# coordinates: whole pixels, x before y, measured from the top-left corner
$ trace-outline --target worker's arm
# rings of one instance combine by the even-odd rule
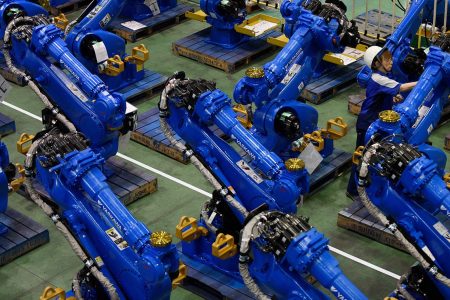
[[[416,80],[416,82],[412,82],[406,83],[400,85],[400,92],[403,92],[408,91],[412,89],[416,86],[417,82]]]

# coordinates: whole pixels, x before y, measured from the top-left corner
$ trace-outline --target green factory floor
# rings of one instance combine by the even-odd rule
[[[74,275],[83,265],[72,251],[68,244],[52,223],[35,204],[16,194],[12,194],[9,199],[9,206],[27,215],[50,230],[50,242],[0,268],[0,299],[37,299],[46,286],[51,285],[69,289]],[[403,274],[415,260],[409,255],[336,226],[337,212],[350,204],[350,200],[345,196],[345,190],[348,179],[348,173],[335,180],[307,199],[299,212],[303,215],[310,216],[310,222],[330,239],[330,245],[358,258],[397,274]],[[241,69],[233,74],[227,74],[221,71],[172,54],[170,49],[172,42],[206,27],[205,23],[187,21],[156,34],[142,41],[150,50],[151,56],[146,68],[168,75],[177,70],[184,70],[191,79],[200,77],[216,81],[219,88],[232,95],[234,85],[243,75],[245,70]],[[158,191],[128,206],[132,214],[147,225],[152,230],[166,230],[173,234],[180,216],[198,216],[201,205],[207,198],[203,195],[157,174],[158,180]],[[184,165],[131,141],[121,153],[208,192],[213,190],[192,165]],[[396,280],[385,274],[337,254],[335,254],[346,274],[370,299],[381,299],[395,288]],[[325,125],[327,119],[342,115],[349,124],[350,130],[348,135],[336,142],[336,147],[352,152],[355,139],[354,125],[357,118],[347,112],[347,102],[350,95],[362,92],[357,86],[353,86],[332,99],[316,107],[319,112],[321,125]],[[9,116],[16,120],[17,132],[3,139],[9,147],[12,161],[22,162],[24,158],[15,151],[15,143],[22,132],[36,133],[42,126],[39,121],[5,105],[0,105],[0,112]],[[7,98],[7,102],[36,115],[40,115],[41,103],[29,88],[14,86]],[[442,147],[445,135],[450,132],[450,124],[435,129],[430,139],[438,147]],[[178,287],[172,294],[172,299],[197,299],[198,297]],[[156,105],[157,98],[141,100],[137,105],[141,112]],[[270,56],[254,62],[257,67],[274,57]],[[357,14],[362,13],[362,5],[355,10]],[[392,4],[383,4],[389,12]]]

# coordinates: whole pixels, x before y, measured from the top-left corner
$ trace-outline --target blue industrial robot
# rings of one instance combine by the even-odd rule
[[[308,224],[307,219],[296,216],[297,206],[308,189],[309,182],[304,162],[296,157],[285,161],[268,149],[238,121],[231,105],[231,99],[221,91],[215,88],[215,82],[187,79],[182,71],[170,78],[159,103],[161,128],[171,143],[179,147],[214,187],[213,197],[202,207],[200,220],[188,217],[182,217],[177,227],[177,235],[182,241],[182,253],[200,266],[212,268],[228,277],[230,286],[246,286],[259,299],[328,299],[327,295],[306,281],[307,274],[311,274],[338,299],[367,299],[346,277],[327,248],[328,239]],[[212,124],[216,125],[238,145],[243,154],[213,133],[209,128]],[[186,147],[175,139],[172,130],[185,141]]]
[[[289,42],[280,52],[274,60],[264,65],[264,68],[249,69],[246,76],[237,83],[234,93],[234,100],[238,103],[245,105],[255,104],[256,108],[253,119],[253,126],[250,131],[266,148],[283,158],[294,157],[298,156],[302,139],[305,134],[311,135],[314,131],[316,136],[324,146],[319,149],[324,158],[333,152],[333,139],[340,136],[326,131],[321,132],[317,126],[318,118],[318,113],[313,107],[297,101],[298,96],[312,78],[314,73],[320,66],[324,55],[329,52],[342,52],[346,45],[355,46],[359,40],[358,30],[354,23],[347,20],[345,15],[346,7],[341,1],[327,1],[323,4],[319,1],[306,1],[302,0],[292,1],[285,0],[280,7],[281,13],[285,20],[285,35],[289,38]]]
[[[210,43],[218,45],[224,48],[231,49],[236,47],[243,42],[247,41],[250,38],[246,35],[236,32],[235,26],[240,24],[246,19],[246,5],[244,0],[200,0],[200,7],[206,15],[206,20],[211,26],[211,30],[209,40]]]
[[[133,48],[130,56],[126,52],[126,43],[124,39],[111,32],[107,31],[108,26],[117,18],[122,16],[134,20],[138,20],[152,16],[153,14],[149,7],[142,1],[133,0],[129,1],[113,0],[104,0],[100,1],[93,1],[77,19],[70,23],[66,30],[66,42],[69,49],[74,55],[91,73],[96,74],[102,79],[108,87],[110,91],[118,91],[143,79],[145,74],[144,63],[149,59],[149,52],[144,45],[140,45]],[[176,1],[155,1],[156,5],[163,11],[176,6]]]
[[[18,15],[4,28],[3,53],[8,66],[12,72],[23,77],[28,85],[35,91],[46,107],[43,111],[44,130],[31,139],[24,139],[19,144],[19,149],[26,154],[25,171],[25,187],[30,196],[53,221],[66,238],[76,254],[83,261],[84,267],[73,280],[73,290],[77,299],[169,299],[172,285],[183,277],[176,248],[171,242],[171,236],[165,232],[152,232],[132,216],[110,189],[103,171],[104,161],[117,152],[119,135],[132,129],[134,119],[127,116],[125,101],[120,96],[110,93],[103,82],[95,75],[91,74],[71,53],[63,39],[63,32],[57,28],[43,15],[33,16]],[[41,184],[52,200],[48,201],[42,199],[33,186],[33,176]],[[28,148],[26,142],[33,142]]]

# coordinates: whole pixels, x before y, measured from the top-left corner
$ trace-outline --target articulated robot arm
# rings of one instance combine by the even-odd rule
[[[244,78],[237,83],[234,93],[234,98],[236,102],[244,105],[255,104],[256,108],[251,132],[268,148],[282,157],[293,157],[298,155],[298,151],[292,151],[292,144],[304,136],[318,130],[317,124],[318,118],[317,111],[308,105],[297,102],[298,96],[311,79],[315,70],[322,61],[323,56],[328,52],[343,52],[345,45],[353,44],[356,46],[358,39],[357,29],[345,16],[346,6],[340,1],[326,1],[325,5],[317,1],[300,1],[284,1],[280,9],[282,14],[286,21],[285,34],[290,38],[288,43],[280,52],[273,61],[266,64],[263,69],[250,69]],[[324,157],[332,152],[332,141],[327,140],[325,150],[319,149]]]
[[[52,219],[68,241],[85,266],[74,279],[73,289],[78,299],[169,299],[173,281],[179,277],[179,263],[177,250],[171,242],[171,236],[165,232],[151,232],[140,222],[133,217],[114,194],[107,183],[102,171],[104,159],[87,146],[88,142],[82,134],[67,132],[63,127],[60,131],[57,125],[38,134],[29,150],[25,167],[27,177],[25,185],[31,197]],[[52,206],[43,201],[33,187],[30,179],[34,174],[52,198]],[[58,210],[52,209],[56,205]]]
[[[72,55],[63,39],[63,33],[48,21],[45,16],[18,17],[11,21],[5,30],[3,51],[7,64],[11,71],[25,78],[28,83],[44,101],[48,109],[44,119],[50,119],[64,115],[73,123],[76,129],[84,133],[89,140],[93,149],[107,158],[117,152],[119,133],[124,133],[133,128],[133,115],[125,117],[126,101],[119,95],[109,93],[107,87],[97,76],[93,75]],[[44,91],[45,96],[38,90]],[[49,96],[50,102],[45,95]],[[58,67],[54,62],[58,62]]]
[[[236,282],[244,283],[258,299],[269,299],[269,294],[281,299],[329,299],[326,295],[308,283],[304,276],[311,274],[338,299],[367,299],[343,274],[336,261],[330,254],[327,246],[328,240],[308,224],[306,219],[295,216],[296,205],[308,188],[308,177],[302,160],[289,158],[285,163],[275,154],[269,151],[237,121],[229,99],[222,91],[215,89],[215,84],[209,81],[184,79],[184,73],[178,73],[168,84],[162,94],[160,104],[161,126],[168,139],[187,154],[193,163],[214,186],[213,198],[204,205],[199,222],[193,218],[183,217],[177,227],[177,235],[182,241],[183,254],[199,262],[235,278]],[[214,123],[234,140],[245,153],[241,154],[207,128]],[[187,147],[175,140],[172,129],[186,142]],[[239,247],[240,255],[236,255]]]
[[[439,149],[426,145],[427,139],[431,132],[437,125],[440,119],[444,106],[448,103],[448,99],[450,92],[450,54],[439,47],[437,45],[441,46],[445,49],[449,39],[448,35],[442,37],[439,44],[430,48],[425,64],[425,68],[416,86],[402,103],[395,106],[393,111],[385,111],[380,114],[380,119],[374,122],[369,128],[366,135],[367,141],[373,137],[378,136],[384,137],[389,136],[400,136],[410,144],[421,147],[421,151],[425,152],[429,158],[433,159],[442,171],[445,167],[446,161],[446,155]]]
[[[448,258],[450,251],[450,235],[448,227],[448,220],[450,216],[450,192],[447,185],[442,179],[442,173],[438,170],[437,165],[412,146],[407,144],[381,141],[370,146],[364,152],[359,174],[359,186],[358,191],[363,202],[371,214],[379,218],[384,225],[389,228],[410,253],[419,261],[420,266],[414,267],[410,273],[399,282],[396,294],[402,299],[448,299],[450,295],[450,264]]]
[[[128,56],[125,52],[125,40],[113,33],[106,30],[110,23],[120,17],[134,20],[138,20],[154,15],[151,10],[143,1],[135,0],[122,1],[120,0],[103,0],[96,3],[92,2],[81,15],[66,28],[66,41],[69,49],[74,55],[90,72],[98,75],[108,86],[109,90],[113,91],[117,91],[132,83],[136,82],[143,79],[145,74],[144,63],[149,59],[149,53],[143,44],[132,49],[132,54]],[[176,5],[176,1],[162,1],[163,5],[159,8],[165,10]]]
[[[178,254],[169,234],[162,232],[151,232],[131,215],[111,190],[102,171],[104,161],[117,152],[119,134],[132,128],[133,119],[125,117],[125,101],[116,95],[109,93],[104,83],[96,76],[90,73],[71,53],[62,39],[63,33],[42,16],[18,17],[11,21],[5,29],[3,53],[10,69],[17,74],[23,76],[28,84],[46,104],[43,118],[46,128],[35,137],[26,157],[25,170],[25,186],[30,196],[56,224],[86,267],[74,278],[73,287],[78,299],[83,299],[169,299],[172,282],[179,274]],[[53,202],[48,203],[41,198],[34,188],[31,179],[34,175],[50,196]]]

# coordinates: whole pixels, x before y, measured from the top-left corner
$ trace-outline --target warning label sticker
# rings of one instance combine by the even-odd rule
[[[258,184],[264,181],[244,160],[239,160],[241,161],[236,162],[237,166],[245,173],[254,181]]]
[[[105,231],[106,233],[110,238],[116,245],[121,251],[127,248],[128,248],[128,244],[123,238],[117,230],[113,227]]]

